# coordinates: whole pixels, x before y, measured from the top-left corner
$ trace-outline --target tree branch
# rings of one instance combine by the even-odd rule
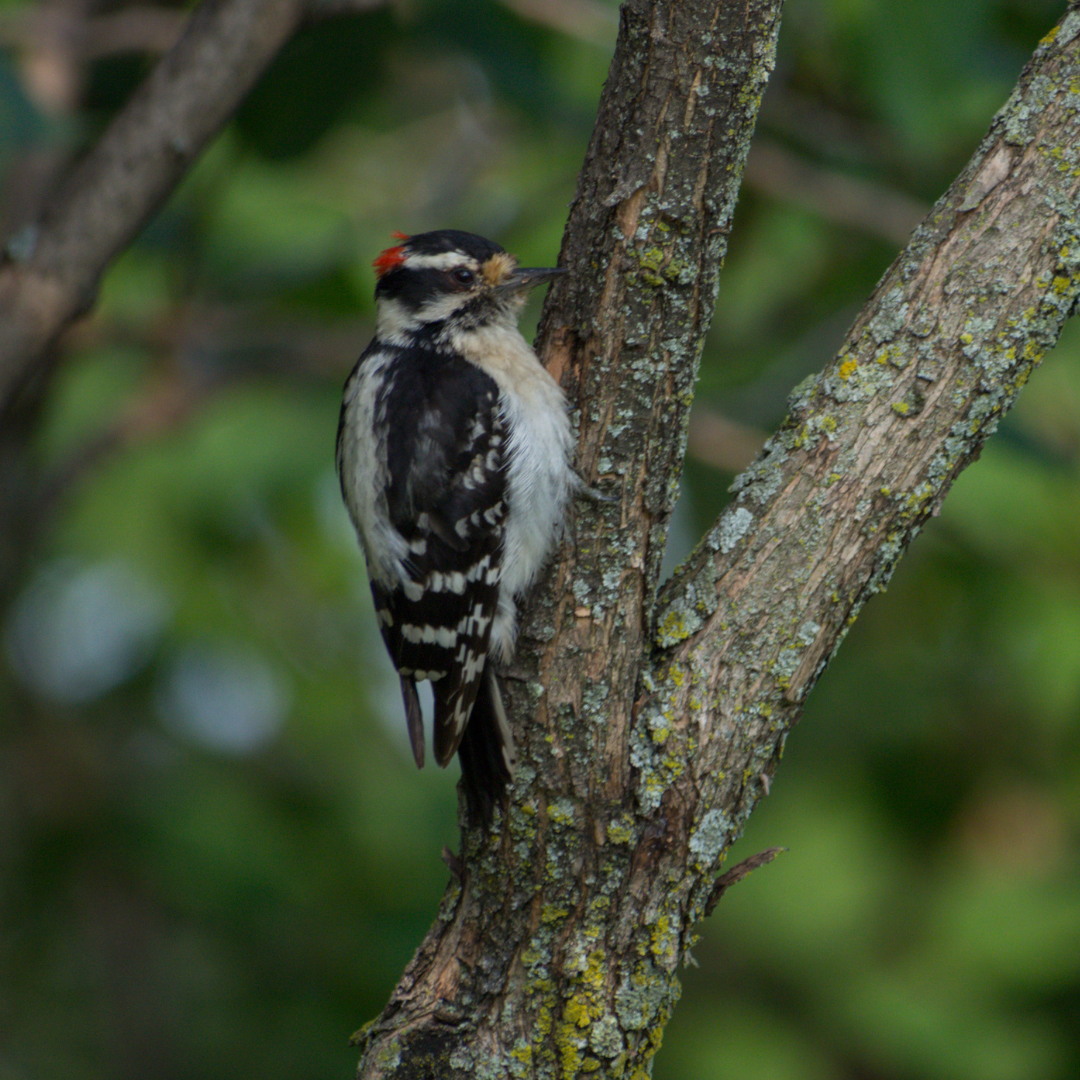
[[[790,415],[754,465],[736,481],[737,498],[658,597],[654,653],[641,673],[644,687],[634,746],[639,806],[646,813],[673,799],[690,817],[689,850],[709,857],[676,865],[684,895],[677,913],[692,924],[712,885],[704,875],[739,832],[776,763],[803,701],[867,599],[884,588],[899,558],[929,516],[936,514],[956,475],[971,462],[1057,336],[1080,294],[1080,16],[1074,5],[1038,49],[973,158],[883,278],[829,367],[794,390]]]
[[[171,192],[204,146],[221,128],[309,10],[308,0],[205,0],[188,22],[184,33],[73,172],[65,186],[49,204],[40,223],[8,242],[0,268],[0,414],[5,410],[42,355],[65,327],[92,305],[100,277],[113,258],[128,245]],[[348,10],[379,6],[382,0],[350,0]]]

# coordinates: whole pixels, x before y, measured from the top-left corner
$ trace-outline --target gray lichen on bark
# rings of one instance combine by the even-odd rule
[[[725,737],[701,740],[692,765],[704,805],[732,805],[734,791],[708,790],[717,768],[736,767],[747,781],[732,820],[737,831],[761,789],[752,780],[775,759],[802,701],[869,596],[885,587],[899,557],[940,504],[958,473],[971,462],[1058,335],[1080,292],[1080,183],[1080,69],[1076,59],[1080,14],[1072,10],[1044,40],[968,166],[936,206],[879,284],[830,366],[793,392],[788,419],[736,485],[737,498],[659,596],[657,649],[649,673],[674,716],[693,708],[680,673],[685,666],[707,685],[711,702],[697,723]],[[720,597],[715,613],[701,613],[702,598]]]
[[[659,561],[680,472],[689,404],[745,153],[775,46],[779,2],[699,5],[634,0],[624,6],[619,44],[565,238],[564,261],[573,272],[549,300],[539,342],[546,360],[578,401],[579,469],[618,501],[577,509],[571,536],[534,600],[508,684],[523,759],[509,810],[493,834],[466,833],[463,879],[451,883],[434,924],[383,1015],[363,1032],[362,1077],[636,1077],[646,1075],[679,992],[677,970],[694,941],[694,926],[715,903],[715,872],[770,778],[803,701],[867,598],[885,586],[897,560],[994,428],[1057,335],[1080,293],[1080,15],[1072,8],[1041,44],[976,154],[881,281],[832,363],[792,392],[788,419],[735,486],[736,498],[675,575],[657,593]]]

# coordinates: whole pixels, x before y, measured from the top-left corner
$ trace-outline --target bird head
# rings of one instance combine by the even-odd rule
[[[377,333],[381,339],[404,341],[422,335],[440,336],[447,326],[459,330],[478,329],[496,323],[516,324],[517,316],[530,289],[565,272],[558,268],[518,268],[516,259],[496,243],[470,233],[453,230],[442,230],[409,236],[395,234],[401,243],[382,252],[374,262],[376,271]]]

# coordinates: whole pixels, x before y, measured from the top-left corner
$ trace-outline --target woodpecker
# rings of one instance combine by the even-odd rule
[[[564,394],[518,331],[517,319],[529,290],[563,272],[558,269],[524,269],[498,244],[466,232],[444,230],[408,236],[376,257],[376,333],[346,382],[337,438],[336,461],[344,500],[364,551],[380,632],[399,674],[410,743],[418,768],[424,764],[424,734],[416,683],[430,680],[434,696],[434,754],[443,768],[459,753],[469,821],[489,822],[514,773],[515,749],[494,668],[512,657],[516,631],[516,601],[535,580],[557,538],[576,477],[570,466],[571,432]]]

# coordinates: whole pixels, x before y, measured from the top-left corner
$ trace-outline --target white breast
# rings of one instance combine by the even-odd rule
[[[493,377],[500,389],[500,406],[508,423],[508,514],[504,536],[499,610],[492,629],[492,645],[504,661],[512,654],[515,632],[515,599],[535,581],[561,530],[573,482],[570,461],[572,435],[563,392],[513,325],[497,323],[454,336],[454,348]]]

